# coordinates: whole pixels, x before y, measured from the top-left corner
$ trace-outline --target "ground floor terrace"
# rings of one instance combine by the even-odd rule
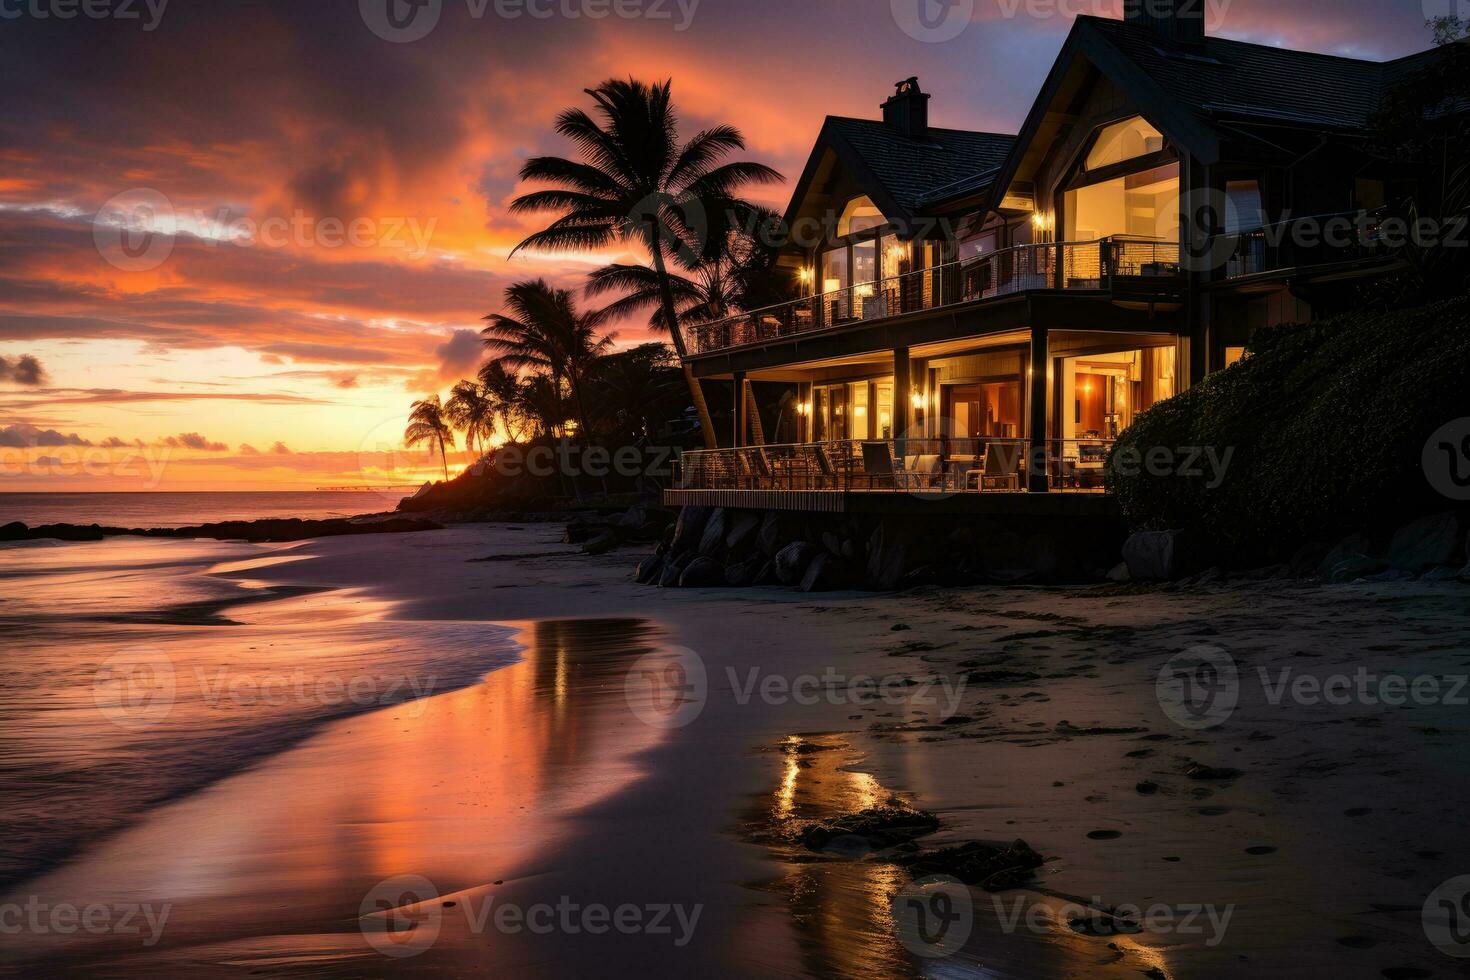
[[[1036,326],[992,334],[828,356],[766,367],[733,363],[729,372],[704,371],[704,383],[733,385],[738,395],[730,432],[720,434],[726,448],[684,454],[668,503],[833,511],[895,510],[913,506],[909,501],[945,502],[945,508],[1024,513],[1085,506],[1079,498],[1105,497],[1105,467],[1117,439],[1139,413],[1186,386],[1188,342],[1165,322],[1148,329],[1065,329]],[[1046,494],[1069,498],[1045,503]]]

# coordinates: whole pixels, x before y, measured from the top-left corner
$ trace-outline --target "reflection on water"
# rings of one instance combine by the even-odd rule
[[[654,649],[655,631],[638,620],[523,623],[524,659],[466,688],[336,722],[296,748],[153,814],[150,819],[104,842],[75,863],[30,884],[25,891],[53,902],[168,902],[173,910],[163,941],[149,951],[111,937],[63,936],[30,937],[30,947],[62,962],[85,958],[89,966],[188,974],[225,963],[250,971],[311,963],[313,972],[375,972],[381,961],[359,932],[357,917],[363,897],[385,879],[408,874],[426,876],[441,894],[495,894],[545,866],[576,814],[616,793],[644,774],[636,758],[666,733],[631,716],[621,680],[630,662]],[[447,931],[439,945],[413,962],[413,969],[450,969],[490,939]],[[0,950],[20,954],[1,936]]]
[[[960,950],[941,958],[922,958],[902,944],[894,914],[895,898],[913,883],[905,869],[867,853],[813,852],[795,841],[801,828],[812,823],[894,802],[894,796],[870,774],[854,768],[863,761],[843,737],[830,735],[787,737],[772,754],[775,789],[759,798],[742,825],[742,835],[771,849],[784,868],[781,876],[752,886],[780,898],[795,934],[802,973],[809,976],[1034,978],[1172,976],[1167,939],[1156,936],[1079,936],[1067,926],[1066,911],[1078,902],[1047,891],[1044,887],[991,894],[972,888],[967,939]],[[958,842],[943,830],[918,842],[923,847],[939,847]],[[1024,926],[1028,918],[1046,924],[1040,931]]]
[[[248,577],[290,555],[257,544],[119,539],[92,544],[6,550],[0,615],[0,638],[13,669],[0,675],[0,743],[6,747],[0,778],[0,887],[64,857],[98,835],[125,825],[162,801],[179,796],[297,742],[326,721],[473,682],[486,671],[517,658],[510,630],[490,624],[394,621],[389,605],[340,590],[284,597]],[[229,609],[229,617],[199,615],[205,609]]]

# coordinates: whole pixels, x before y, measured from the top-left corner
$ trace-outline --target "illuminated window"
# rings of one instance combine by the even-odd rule
[[[876,228],[886,223],[884,216],[868,197],[862,195],[848,202],[838,222],[837,233],[839,237],[856,234]]]
[[[1090,171],[1160,151],[1164,145],[1164,136],[1141,116],[1107,126],[1099,134],[1086,159],[1085,169]]]

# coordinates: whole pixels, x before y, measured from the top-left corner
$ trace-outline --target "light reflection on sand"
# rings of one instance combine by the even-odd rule
[[[151,951],[107,937],[28,936],[29,950],[94,968],[193,973],[218,969],[226,962],[258,967],[305,962],[360,970],[377,959],[358,931],[356,913],[365,894],[383,879],[410,873],[428,877],[442,896],[531,876],[561,840],[570,817],[624,789],[643,774],[635,758],[663,736],[663,730],[634,720],[624,702],[621,678],[628,662],[648,652],[652,631],[638,622],[570,621],[524,624],[525,660],[460,690],[337,722],[300,746],[155,813],[149,820],[105,842],[78,861],[25,887],[51,903],[169,902],[173,908],[164,940]],[[445,941],[414,967],[443,963],[488,940],[446,932]],[[0,936],[0,948],[12,957],[21,953],[14,940]]]

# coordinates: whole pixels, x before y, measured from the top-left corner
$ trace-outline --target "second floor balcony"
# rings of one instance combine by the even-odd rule
[[[1013,247],[977,257],[854,285],[688,328],[690,352],[696,356],[849,325],[934,310],[1017,293],[1046,290],[1096,293],[1119,289],[1168,291],[1177,289],[1181,275],[1180,250],[1177,243],[1143,238],[1115,237],[1091,241],[1048,243]]]

